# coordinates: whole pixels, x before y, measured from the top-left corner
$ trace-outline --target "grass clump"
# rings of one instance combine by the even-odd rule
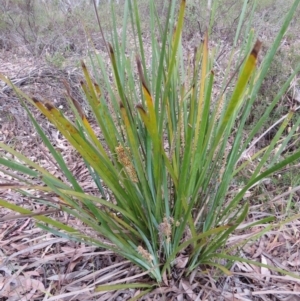
[[[158,283],[162,282],[164,276],[171,278],[173,269],[184,269],[185,276],[201,266],[215,267],[229,275],[230,263],[235,260],[246,260],[235,256],[235,248],[225,249],[229,236],[239,227],[244,230],[260,223],[274,222],[274,215],[241,227],[249,209],[249,203],[243,200],[245,193],[264,179],[300,158],[300,151],[282,155],[283,148],[273,152],[279,140],[285,146],[294,134],[299,122],[294,124],[287,137],[281,135],[297,109],[292,106],[268,145],[261,150],[251,155],[251,161],[244,158],[250,144],[293,79],[299,68],[293,73],[280,89],[269,107],[257,122],[246,139],[243,135],[245,124],[264,78],[296,8],[300,1],[296,0],[291,7],[273,45],[261,64],[256,65],[262,42],[255,39],[253,31],[249,31],[239,55],[233,50],[221,89],[214,93],[214,63],[217,50],[210,47],[209,32],[213,23],[209,21],[203,40],[193,54],[187,54],[181,42],[186,5],[186,1],[171,1],[167,7],[165,23],[161,24],[154,1],[149,1],[150,21],[150,34],[144,40],[141,30],[141,17],[136,1],[127,1],[125,5],[122,33],[118,32],[112,5],[112,28],[110,41],[106,46],[113,72],[113,83],[109,78],[104,58],[91,56],[91,62],[96,78],[101,78],[104,88],[95,83],[84,62],[82,66],[85,80],[82,87],[102,136],[101,141],[77,102],[68,90],[68,98],[76,116],[75,124],[69,120],[48,101],[44,102],[30,97],[14,87],[20,98],[36,106],[55,126],[82,157],[99,191],[98,197],[85,193],[73,174],[69,170],[60,153],[56,151],[28,109],[28,113],[38,133],[65,175],[66,181],[60,179],[7,145],[0,143],[0,147],[16,159],[6,156],[0,157],[0,164],[12,169],[21,186],[11,186],[34,198],[39,191],[54,194],[60,198],[60,202],[46,202],[48,206],[61,210],[80,220],[101,237],[87,235],[69,225],[46,216],[34,216],[39,227],[58,235],[111,250],[145,270]],[[231,186],[250,163],[255,167],[245,176],[243,188],[231,190]],[[0,205],[24,214],[29,214],[29,210],[0,199]],[[33,181],[18,177],[19,172],[43,182],[39,187]],[[133,32],[133,43],[127,44],[127,32]],[[151,57],[145,51],[148,40],[151,45]],[[104,192],[105,188],[109,190],[112,199],[108,200]],[[233,65],[239,66],[232,77],[230,71]],[[113,111],[109,109],[105,95],[109,97]],[[239,37],[241,26],[237,27],[235,40]],[[248,9],[248,1],[244,1],[244,10]],[[244,13],[237,24],[243,24]],[[183,263],[179,260],[182,256],[188,259]],[[2,80],[10,84],[9,80],[2,76]],[[214,10],[209,6],[209,13],[214,14]]]

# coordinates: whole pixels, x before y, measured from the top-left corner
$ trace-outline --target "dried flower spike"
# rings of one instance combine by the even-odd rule
[[[128,155],[126,154],[128,153],[130,149],[126,147],[126,151],[122,145],[120,145],[115,148],[118,158],[118,160],[124,167],[132,182],[137,183],[138,181],[137,175],[133,165]]]
[[[141,246],[138,246],[137,249],[138,253],[142,255],[142,256],[146,261],[151,262],[153,261],[153,256],[146,250]]]

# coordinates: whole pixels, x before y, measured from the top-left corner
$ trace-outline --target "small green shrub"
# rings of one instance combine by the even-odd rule
[[[46,55],[45,60],[46,58],[46,60],[49,64],[54,66],[58,68],[62,68],[65,61],[65,57],[60,53],[57,53],[57,52],[53,55]]]

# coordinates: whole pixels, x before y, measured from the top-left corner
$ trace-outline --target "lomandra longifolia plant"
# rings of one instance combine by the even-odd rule
[[[257,62],[261,44],[252,30],[247,33],[239,48],[235,44],[222,84],[215,85],[215,61],[217,49],[211,47],[209,34],[213,20],[215,5],[211,9],[209,25],[193,56],[187,53],[182,37],[186,5],[186,1],[167,1],[164,17],[160,20],[155,1],[149,0],[149,33],[142,35],[142,21],[145,16],[140,14],[138,1],[126,1],[124,5],[124,17],[122,33],[117,28],[113,5],[111,10],[112,30],[109,34],[102,30],[110,63],[108,67],[104,58],[97,54],[91,56],[91,68],[87,69],[87,63],[81,63],[85,80],[81,85],[96,124],[92,126],[90,118],[85,115],[78,102],[67,88],[67,97],[76,117],[74,121],[70,120],[52,104],[51,99],[43,100],[28,96],[2,75],[1,79],[14,88],[41,138],[65,176],[62,180],[6,144],[0,142],[0,146],[5,153],[0,159],[3,171],[15,176],[18,185],[8,185],[10,189],[16,189],[37,201],[38,192],[50,192],[60,198],[60,202],[42,201],[52,208],[59,209],[80,220],[96,235],[87,235],[69,225],[50,217],[34,215],[38,226],[57,235],[111,250],[145,270],[160,284],[164,275],[171,277],[173,269],[183,269],[187,275],[200,266],[214,266],[229,274],[228,266],[223,263],[243,259],[235,256],[234,248],[224,248],[229,237],[237,228],[245,230],[255,225],[272,221],[271,228],[276,224],[272,216],[243,227],[249,208],[249,203],[243,200],[244,194],[260,181],[300,158],[300,151],[290,154],[282,154],[283,149],[274,153],[274,149],[280,139],[285,146],[291,136],[283,137],[282,133],[295,112],[295,107],[291,109],[268,146],[251,158],[255,168],[243,186],[236,190],[229,189],[241,170],[246,169],[249,162],[242,158],[249,144],[260,130],[273,108],[285,92],[299,68],[294,71],[254,128],[245,138],[245,122],[276,51],[298,5],[300,0],[294,1],[274,42],[259,66]],[[27,103],[32,104],[40,110],[81,156],[99,190],[99,195],[92,195],[84,191],[76,177],[72,174],[62,156],[51,144],[49,139],[28,108]],[[2,199],[0,205],[25,215],[33,212]],[[255,1],[243,1],[243,9],[255,9]],[[245,14],[242,12],[237,30],[236,37],[240,36]],[[101,138],[96,133],[96,128],[101,128]],[[277,156],[277,160],[270,161],[271,154]],[[238,66],[232,76],[232,65]],[[299,122],[290,130],[293,134]],[[107,200],[105,190],[112,197]]]

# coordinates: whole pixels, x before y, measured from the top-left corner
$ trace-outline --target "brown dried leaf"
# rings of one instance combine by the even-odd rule
[[[1,295],[4,297],[9,298],[18,297],[18,300],[21,300],[19,296],[28,297],[28,293],[29,294],[33,296],[36,292],[38,294],[42,294],[45,290],[45,288],[42,282],[38,280],[29,278],[22,276],[19,276],[15,277],[5,278],[4,282],[0,280],[1,288],[2,286]],[[23,300],[29,300],[31,299],[26,298]]]
[[[287,263],[291,266],[296,267],[300,266],[300,259],[299,258],[294,261],[287,261]]]
[[[87,270],[80,270],[82,271],[77,271],[66,274],[57,274],[47,278],[49,280],[53,281],[72,280],[72,279],[81,277],[86,275],[90,272]]]
[[[194,293],[192,287],[187,281],[183,280],[181,282],[182,287],[187,295],[188,295],[191,300],[195,300],[197,298],[197,294]]]
[[[167,275],[166,271],[165,271],[162,276],[163,281],[166,286],[170,285],[168,283]]]
[[[176,264],[175,262],[176,269],[177,268],[182,269],[186,267],[186,266],[188,262],[189,258],[190,257],[181,255],[179,256],[175,259]]]

